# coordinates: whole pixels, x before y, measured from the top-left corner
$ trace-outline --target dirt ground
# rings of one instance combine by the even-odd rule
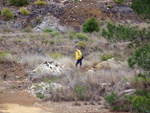
[[[100,104],[91,105],[88,101],[86,106],[85,103],[86,102],[77,102],[80,103],[80,106],[78,106],[74,105],[74,102],[58,102],[46,101],[46,102],[39,99],[38,99],[31,94],[25,89],[22,89],[17,86],[18,82],[11,82],[10,81],[8,85],[5,84],[8,82],[4,81],[6,82],[1,82],[0,85],[2,86],[0,89],[0,91],[3,91],[0,94],[0,113],[31,113],[32,110],[32,113],[116,113],[114,112],[110,112],[110,111],[107,107],[107,110],[104,105],[104,101],[103,98],[100,102]],[[16,85],[16,88],[9,87],[12,85]],[[5,87],[6,86],[8,87]]]

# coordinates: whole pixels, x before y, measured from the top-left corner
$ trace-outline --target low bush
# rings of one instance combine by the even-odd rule
[[[59,34],[61,33],[57,31],[53,31],[49,33],[51,34],[50,35],[57,38],[62,38],[61,34]]]
[[[14,19],[14,15],[12,11],[11,13],[11,10],[7,8],[6,8],[1,11],[1,15],[4,16],[7,21],[12,20],[10,19]]]
[[[49,55],[50,57],[55,59],[60,58],[64,57],[63,56],[61,53],[55,52],[57,53],[50,53]]]
[[[144,96],[135,96],[132,100],[132,107],[133,107],[135,112],[145,113],[149,113],[150,111],[150,102],[149,98],[148,98]]]
[[[13,62],[14,60],[13,54],[12,56],[10,53],[0,52],[0,62]]]
[[[82,41],[81,41],[77,43],[77,46],[82,49],[85,49],[87,45],[86,46],[86,42]]]
[[[124,1],[126,0],[114,0],[115,3],[119,4],[124,5]]]
[[[9,4],[11,5],[20,6],[25,6],[29,4],[30,2],[30,0],[9,0]]]
[[[36,97],[41,99],[45,97],[43,94],[37,93],[36,92]]]
[[[35,4],[40,5],[44,5],[48,4],[44,1],[43,1],[38,0],[33,3]]]
[[[93,17],[91,18],[88,20],[87,19],[87,23],[86,21],[83,25],[82,31],[85,32],[90,32],[90,33],[94,32],[98,32],[100,29],[98,22],[99,21],[95,21],[97,20]]]
[[[104,61],[108,61],[107,60],[112,58],[111,54],[103,54],[101,58],[103,62]]]
[[[89,38],[86,34],[78,33],[75,35],[76,38],[82,40],[87,40],[85,41],[89,40]]]
[[[32,31],[31,27],[25,27],[25,28],[21,30],[24,32],[32,32]]]
[[[42,31],[46,32],[50,32],[49,33],[54,31],[52,30],[54,29],[48,28],[46,28]]]
[[[21,7],[20,10],[22,14],[22,15],[26,16],[30,14],[30,12],[26,9],[23,7]]]
[[[111,5],[107,5],[107,8],[111,8]]]
[[[78,0],[74,0],[74,2],[78,2]]]
[[[75,87],[74,90],[76,96],[79,100],[83,100],[84,98],[88,93],[86,87],[82,86],[83,85],[79,85]]]
[[[70,32],[68,32],[67,35],[68,35],[70,39],[74,39],[75,38],[76,32],[72,31]]]

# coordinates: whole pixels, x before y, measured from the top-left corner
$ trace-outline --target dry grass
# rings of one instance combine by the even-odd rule
[[[22,55],[18,60],[18,62],[29,68],[31,70],[35,69],[35,67],[42,63],[46,61],[51,61],[52,59],[51,60],[49,56],[35,55]]]

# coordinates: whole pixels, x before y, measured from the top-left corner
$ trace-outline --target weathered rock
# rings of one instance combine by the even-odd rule
[[[67,33],[68,32],[68,28],[65,26],[63,26],[59,24],[59,20],[56,18],[52,16],[49,16],[44,18],[42,23],[34,28],[33,30],[37,32],[40,32],[46,28],[51,28],[55,30],[59,31],[63,33]]]
[[[113,91],[119,95],[121,96],[127,93],[133,92],[134,90],[134,89],[131,85],[131,84],[123,80],[117,83],[117,84],[113,86]],[[132,89],[132,90],[131,91],[131,89]]]
[[[120,62],[116,62],[113,57],[112,59],[110,59],[106,61],[104,61],[96,65],[95,68],[96,70],[109,69],[109,70],[120,69],[121,67],[121,66]]]
[[[31,92],[35,97],[36,93],[42,94],[46,97],[50,96],[50,92],[54,92],[58,90],[56,89],[61,89],[62,87],[62,85],[55,83],[48,83],[40,82],[42,83],[31,84],[33,85],[29,88],[29,92]]]
[[[50,62],[45,62],[38,66],[37,67],[35,70],[32,71],[38,75],[36,76],[45,75],[43,74],[47,75],[46,74],[55,76],[59,76],[61,74],[65,71],[65,67],[64,69],[65,66],[64,66],[59,63],[53,62],[54,61]]]

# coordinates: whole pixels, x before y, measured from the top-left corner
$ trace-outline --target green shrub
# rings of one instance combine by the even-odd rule
[[[50,44],[53,45],[54,43],[54,41],[52,40],[50,40]]]
[[[85,49],[86,47],[86,42],[82,41],[81,41],[77,43],[77,46],[82,49]]]
[[[25,27],[25,28],[21,30],[24,32],[32,32],[32,31],[31,27]]]
[[[74,88],[74,91],[78,99],[83,100],[84,98],[88,93],[86,87],[82,86],[83,85],[78,85],[78,86]]]
[[[87,40],[85,41],[89,40],[89,38],[86,34],[78,33],[75,35],[76,38],[82,40]]]
[[[114,41],[112,42],[121,41],[132,41],[136,42],[133,44],[137,44],[135,45],[138,46],[144,42],[140,41],[138,40],[140,39],[144,39],[142,40],[149,39],[150,32],[146,31],[145,29],[141,30],[139,30],[135,27],[127,27],[123,25],[115,25],[114,23],[110,22],[108,22],[107,25],[107,29],[102,29],[102,36],[106,37],[109,41]]]
[[[36,97],[41,99],[45,97],[44,95],[40,93],[36,93]]]
[[[50,57],[55,59],[60,58],[64,57],[63,56],[61,53],[55,52],[57,53],[50,53],[49,55]]]
[[[10,19],[14,19],[14,15],[12,11],[11,13],[11,10],[7,8],[6,8],[1,11],[1,15],[4,16],[7,21],[12,20]]]
[[[49,28],[46,28],[42,31],[47,32],[53,32],[53,29]]]
[[[114,0],[115,3],[119,4],[124,5],[124,1],[126,0]]]
[[[70,32],[69,32],[66,34],[70,37],[68,38],[74,39],[76,34],[76,32],[72,31]]]
[[[94,17],[90,18],[88,21],[87,19],[87,23],[86,21],[83,25],[82,31],[85,32],[90,32],[91,33],[95,31],[96,32],[98,32],[100,29],[99,25],[95,18]]]
[[[145,113],[149,113],[150,111],[150,102],[149,98],[147,98],[144,96],[135,96],[132,101],[132,105],[136,112]]]
[[[111,5],[107,5],[107,8],[111,8]]]
[[[112,91],[110,95],[106,94],[104,98],[106,102],[110,104],[112,106],[114,101],[118,100],[120,98],[113,92]]]
[[[150,20],[150,0],[132,0],[131,8],[136,12],[139,14],[142,14],[145,18],[149,18]]]
[[[9,4],[11,5],[20,6],[25,6],[29,4],[30,0],[9,0]]]
[[[108,61],[107,60],[112,58],[111,54],[103,54],[101,58],[103,62],[104,61]]]
[[[30,14],[30,12],[26,9],[23,7],[21,7],[20,10],[22,14],[22,15],[26,16]]]
[[[46,3],[47,2],[38,0],[34,2],[34,4],[41,5],[46,5]]]
[[[74,2],[78,2],[78,0],[74,0]]]
[[[0,52],[0,62],[13,62],[14,60],[13,54],[12,56],[10,53]]]
[[[0,90],[0,94],[4,93],[2,92],[4,91]]]
[[[49,33],[51,34],[50,35],[57,38],[62,38],[61,34],[59,34],[61,33],[57,31],[53,31]]]
[[[132,67],[136,64],[139,68],[140,67],[146,71],[149,71],[150,69],[150,44],[146,44],[148,45],[145,45],[141,47],[135,51],[133,56],[128,59],[128,63],[131,68],[134,68]]]

